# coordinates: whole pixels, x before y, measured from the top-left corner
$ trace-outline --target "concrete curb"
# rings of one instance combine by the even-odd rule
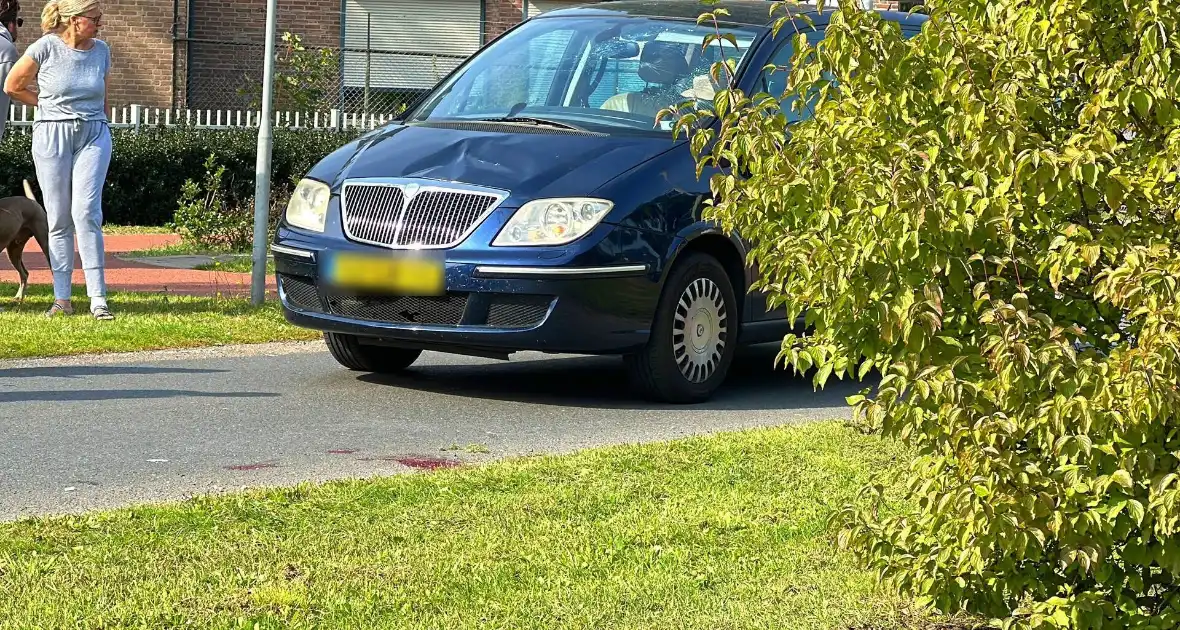
[[[177,349],[150,350],[130,352],[94,353],[24,359],[0,359],[0,378],[4,369],[88,365],[123,363],[136,363],[251,356],[279,356],[323,352],[328,351],[323,341],[270,342],[251,344],[236,344]]]

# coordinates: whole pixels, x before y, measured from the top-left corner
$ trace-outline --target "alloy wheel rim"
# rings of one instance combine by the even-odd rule
[[[726,348],[728,328],[727,312],[724,297],[719,286],[708,278],[698,278],[687,286],[678,300],[673,325],[673,342],[674,358],[681,373],[688,381],[697,384],[705,382],[716,373]]]

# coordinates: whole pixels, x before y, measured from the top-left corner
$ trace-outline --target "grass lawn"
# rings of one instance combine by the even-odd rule
[[[14,284],[0,283],[0,332],[0,359],[52,356],[99,352],[114,352],[279,341],[319,339],[320,333],[290,325],[284,320],[277,301],[272,297],[261,307],[253,307],[247,298],[189,297],[171,295],[113,292],[107,297],[118,319],[108,322],[98,321],[89,315],[89,303],[83,286],[76,286],[74,296],[75,316],[49,319],[42,316],[52,303],[52,287],[45,285],[31,285],[24,304],[16,304],[10,299],[17,289]]]
[[[38,627],[367,628],[703,628],[876,629],[929,627],[902,602],[875,589],[877,580],[836,550],[825,521],[830,511],[851,498],[872,471],[898,466],[901,449],[831,422],[581,452],[572,456],[523,458],[468,468],[194,499],[185,503],[0,524],[0,628]]]

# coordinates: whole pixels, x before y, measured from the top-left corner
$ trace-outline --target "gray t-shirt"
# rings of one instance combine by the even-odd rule
[[[105,103],[106,78],[111,66],[111,55],[109,47],[104,41],[95,39],[90,50],[77,50],[70,47],[56,34],[51,33],[43,36],[29,46],[25,53],[40,65],[36,80],[38,88],[38,116],[40,120],[69,120],[106,121]]]
[[[3,91],[2,86],[13,66],[18,61],[19,56],[11,35],[4,26],[0,25],[0,139],[4,139],[10,107],[10,97]]]

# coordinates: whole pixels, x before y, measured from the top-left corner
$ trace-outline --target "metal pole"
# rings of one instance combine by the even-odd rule
[[[252,282],[252,303],[257,306],[263,303],[265,296],[268,228],[269,219],[271,162],[273,135],[271,127],[273,115],[273,81],[275,49],[275,35],[277,27],[277,0],[268,0],[267,6],[262,107],[259,123],[256,174]]]
[[[366,50],[364,94],[363,112],[367,115],[370,109],[371,60],[371,14],[366,13]]]

